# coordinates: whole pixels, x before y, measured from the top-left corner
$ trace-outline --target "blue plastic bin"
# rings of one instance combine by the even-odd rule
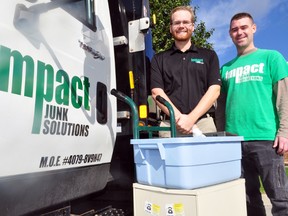
[[[224,136],[222,137],[200,137],[166,138],[142,139],[132,139],[131,143],[134,149],[134,160],[136,168],[137,183],[167,188],[182,189],[191,189],[203,187],[233,180],[239,178],[241,174],[241,142],[244,138],[240,136]]]

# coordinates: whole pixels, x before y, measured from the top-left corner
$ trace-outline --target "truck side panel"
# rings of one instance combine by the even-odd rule
[[[11,0],[0,7],[0,98],[1,102],[0,111],[0,203],[0,209],[1,215],[18,215],[79,197],[103,189],[109,179],[109,167],[116,137],[116,99],[108,93],[111,89],[116,87],[112,30],[111,26],[108,3],[106,0],[88,1],[81,0],[77,1],[58,1],[54,0],[29,1]]]

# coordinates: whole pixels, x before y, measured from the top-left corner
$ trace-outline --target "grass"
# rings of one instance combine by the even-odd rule
[[[260,181],[261,186],[260,189],[261,193],[265,193],[265,191],[262,184],[261,179]],[[286,166],[285,168],[286,172],[287,177],[288,175],[288,166]]]

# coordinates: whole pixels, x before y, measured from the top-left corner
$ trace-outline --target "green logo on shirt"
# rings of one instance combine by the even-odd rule
[[[204,64],[204,60],[199,58],[191,58],[191,62],[193,62],[199,64]]]

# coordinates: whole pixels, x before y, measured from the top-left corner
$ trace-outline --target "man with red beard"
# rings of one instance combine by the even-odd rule
[[[156,54],[151,61],[151,88],[152,96],[161,110],[163,120],[159,126],[169,126],[169,112],[167,108],[159,103],[155,100],[156,96],[160,95],[170,103],[174,109],[176,126],[177,130],[177,135],[187,135],[192,134],[192,128],[198,127],[203,133],[216,132],[216,128],[213,119],[215,111],[214,104],[220,93],[221,81],[219,71],[219,62],[217,54],[212,50],[197,47],[192,43],[191,39],[194,28],[194,21],[195,17],[192,7],[188,6],[179,6],[172,10],[170,16],[170,32],[174,40],[174,44],[169,50]],[[160,137],[169,137],[171,132],[162,131],[158,132]]]

